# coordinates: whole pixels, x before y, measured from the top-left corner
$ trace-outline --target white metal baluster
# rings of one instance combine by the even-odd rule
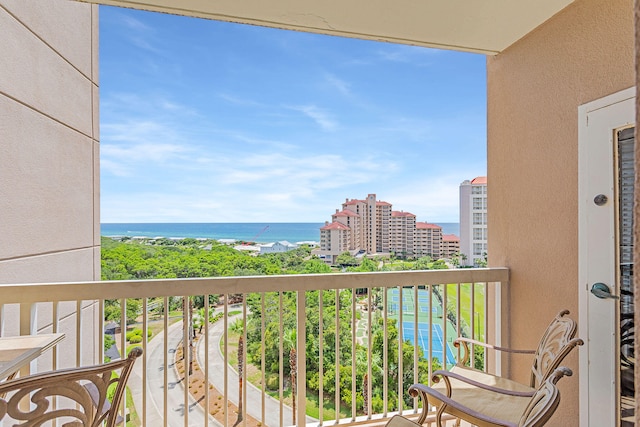
[[[375,288],[368,288],[367,291],[367,319],[368,323],[367,332],[367,344],[368,348],[367,357],[367,372],[368,380],[366,384],[367,388],[366,392],[368,397],[366,410],[367,412],[367,419],[371,420],[372,412],[372,384],[373,380],[372,367],[372,357],[373,353],[372,340],[372,310],[373,312],[372,303],[372,293]]]
[[[297,291],[297,332],[296,336],[297,340],[297,364],[297,387],[298,404],[297,425],[302,426],[306,426],[306,338],[306,295],[305,291]]]
[[[191,356],[190,351],[191,353],[190,343],[191,339],[190,334],[190,297],[186,295],[183,298],[183,335],[182,339],[183,361],[184,374],[183,401],[183,419],[184,427],[188,427],[189,423],[189,383],[190,379],[189,370],[189,363]]]
[[[419,320],[420,309],[419,304],[419,298],[418,285],[413,285],[414,295],[414,335],[413,370],[414,376],[413,383],[419,383],[418,366],[418,355],[421,341],[419,341],[419,332],[418,328],[419,324],[418,320]],[[417,413],[418,398],[416,397],[414,400],[414,413]]]
[[[323,413],[324,409],[324,329],[323,310],[324,290],[318,290],[319,300],[319,426],[322,426],[324,417]]]
[[[210,315],[209,294],[204,294],[204,320],[203,318],[204,325],[204,380],[205,394],[204,409],[204,426],[207,427],[209,424],[210,404],[209,367],[209,323]]]
[[[478,340],[479,338],[476,333],[476,321],[475,298],[475,291],[476,283],[471,282],[470,287],[470,295],[471,303],[470,311],[471,309],[470,315],[471,319],[470,323],[471,329],[471,335],[472,339]],[[473,368],[475,364],[475,347],[472,343],[471,347],[470,366]]]
[[[223,313],[224,311],[223,320],[223,349],[223,356],[224,388],[224,404],[223,408],[224,414],[224,427],[228,427],[229,421],[229,410],[228,412],[229,401],[228,370],[229,370],[228,361],[228,355],[229,351],[228,344],[228,316],[229,314],[228,307],[229,294],[226,294],[224,300]]]
[[[146,427],[147,421],[147,371],[148,349],[148,300],[145,296],[142,301],[142,308],[143,316],[142,327],[143,333],[142,348],[143,352],[142,359],[142,375],[141,379],[142,393],[142,410],[141,417],[142,425]],[[105,330],[103,326],[101,330]]]
[[[96,353],[97,359],[93,362],[100,364],[104,363],[104,300],[99,300],[96,302],[98,305],[98,320],[97,333],[98,337],[97,344],[98,348]],[[52,332],[57,333],[59,329],[59,323],[58,319],[59,303],[57,300],[52,303]],[[58,356],[57,345],[52,348],[53,371],[54,370],[58,369]]]
[[[448,303],[448,284],[443,284],[443,315],[442,334],[443,332],[442,340],[442,344],[443,348],[442,353],[442,368],[446,370],[447,364],[446,344],[447,336],[447,325]]]
[[[281,427],[284,426],[284,407],[283,403],[284,397],[283,393],[284,387],[284,367],[283,354],[284,350],[283,345],[283,337],[284,333],[283,328],[283,293],[279,291],[279,402],[280,416],[279,421]]]
[[[403,410],[402,400],[403,392],[403,340],[404,342],[403,333],[403,313],[404,309],[403,292],[403,285],[398,286],[399,292],[399,318],[397,327],[398,331],[398,362],[397,360],[398,372],[397,395],[398,401],[397,403],[398,413],[402,414]]]
[[[488,342],[488,331],[489,325],[488,306],[489,282],[486,282],[483,284],[484,288],[483,308],[484,316],[483,322],[484,324],[484,329],[483,342]],[[483,347],[484,353],[484,370],[488,372],[488,349],[485,347]],[[500,307],[496,307],[496,312],[495,323],[499,325],[501,321],[499,315],[500,311]],[[496,367],[495,371],[497,375],[500,375],[500,366],[498,361],[496,361]],[[496,345],[500,345],[497,334],[499,331],[499,326],[497,326],[496,329],[496,340],[495,338]],[[501,288],[499,283],[493,283],[493,288],[497,289]],[[496,296],[496,305],[499,301],[498,296]]]
[[[338,423],[340,418],[340,331],[339,322],[340,300],[340,292],[338,288],[335,291],[335,362],[335,370],[336,374],[335,383],[335,393],[334,397],[335,403],[335,417],[336,423]]]
[[[266,400],[266,373],[265,350],[265,345],[266,321],[266,306],[265,302],[266,294],[262,292],[261,297],[261,362],[261,366],[262,384],[264,385],[261,389],[261,423],[264,427],[266,424],[266,416],[265,412]]]
[[[456,285],[456,331],[457,337],[462,336],[461,331],[462,331],[461,322],[462,324],[461,305],[461,294],[463,290],[462,284],[458,282]],[[446,353],[448,350],[448,344],[445,342],[443,346],[443,351]],[[471,311],[471,315],[473,318],[473,311]],[[460,359],[458,354],[458,360]]]
[[[352,327],[351,351],[352,359],[352,391],[352,402],[351,407],[352,417],[352,421],[355,421],[356,417],[356,349],[356,331],[357,327],[356,312],[356,290],[354,287],[351,291],[351,305],[352,317],[351,321]]]
[[[247,408],[248,404],[247,399],[247,389],[249,385],[247,381],[247,350],[248,346],[247,337],[247,294],[243,294],[242,311],[242,337],[243,341],[242,362],[243,369],[242,376],[242,385],[243,383],[242,394],[243,403],[242,412],[243,426],[247,427],[246,426],[247,420]]]
[[[433,355],[433,348],[432,344],[433,334],[433,313],[434,287],[435,285],[432,284],[428,285],[429,293],[429,313],[428,311],[429,327],[427,332],[428,336],[429,344],[427,351],[428,369],[428,384],[431,385],[432,383],[433,365],[432,367]],[[431,408],[423,408],[427,410]]]
[[[168,360],[168,346],[169,310],[170,310],[168,297],[164,297],[164,308],[163,312],[164,316],[163,320],[164,324],[163,331],[163,388],[164,391],[163,396],[163,421],[164,427],[167,427],[168,423],[168,371],[169,367]]]
[[[388,410],[388,400],[389,396],[388,391],[388,375],[385,375],[389,372],[388,359],[388,288],[383,287],[383,324],[384,328],[383,339],[383,416],[387,418]]]
[[[120,342],[120,353],[121,359],[126,358],[126,335],[127,325],[126,310],[127,306],[126,299],[122,298],[120,302],[121,304],[121,320],[120,327],[121,331]],[[127,397],[127,391],[126,388],[123,394],[121,407],[118,410],[121,416],[125,419],[125,409]],[[77,317],[76,319],[78,324],[76,332],[79,334],[79,327],[80,307],[78,303],[77,308]],[[78,353],[78,357],[77,361],[80,362],[79,353],[79,335],[78,337],[77,345]]]
[[[104,327],[102,319],[104,319],[103,308],[103,300],[98,301],[99,309],[99,323],[98,327],[100,332],[98,333],[99,351],[97,352],[98,358],[98,363],[103,363],[104,355]],[[59,301],[52,301],[52,333],[58,333],[59,327]],[[52,369],[53,371],[57,370],[59,361],[58,356],[59,355],[57,345],[56,345],[51,349],[52,353]],[[54,411],[58,408],[58,396],[52,396],[52,407]]]

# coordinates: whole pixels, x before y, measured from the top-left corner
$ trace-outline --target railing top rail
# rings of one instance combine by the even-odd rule
[[[100,281],[56,283],[8,284],[0,285],[0,300],[3,304],[82,300],[157,297],[191,295],[218,294],[283,291],[302,291],[359,288],[428,285],[450,283],[509,282],[509,269],[505,267],[490,268],[458,269],[388,272],[257,276],[192,278],[112,281]]]

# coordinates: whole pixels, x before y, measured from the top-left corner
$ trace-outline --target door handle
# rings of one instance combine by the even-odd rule
[[[619,299],[619,296],[611,294],[609,287],[605,283],[598,282],[593,285],[590,291],[595,297],[602,299]]]

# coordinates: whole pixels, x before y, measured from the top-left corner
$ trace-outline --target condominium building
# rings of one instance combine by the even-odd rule
[[[459,237],[453,234],[444,234],[442,237],[442,256],[445,258],[452,258],[457,255],[460,251],[460,241]]]
[[[392,253],[398,256],[411,258],[425,256],[429,256],[436,259],[441,257],[443,253],[442,228],[434,224],[416,222],[416,215],[409,212],[399,211],[393,211],[391,203],[376,200],[376,194],[369,194],[366,199],[346,199],[342,206],[342,210],[336,210],[332,217],[332,223],[327,222],[320,230],[320,248],[312,252],[322,258],[328,263],[334,263],[336,257],[343,252],[349,252],[354,255],[360,253],[388,255]]]
[[[330,264],[335,264],[337,256],[344,252],[349,252],[356,253],[350,249],[351,243],[352,230],[347,226],[339,222],[326,223],[320,230],[320,248],[312,251],[313,254],[317,255],[327,263]]]
[[[460,184],[459,192],[460,196],[460,252],[463,256],[462,265],[479,265],[485,260],[487,252],[487,179],[485,176],[477,177],[470,181],[466,180]]]
[[[442,255],[442,229],[439,225],[423,222],[416,222],[416,227],[414,243],[414,253],[416,257],[429,256],[438,260]]]
[[[395,254],[402,256],[414,256],[414,242],[416,227],[416,215],[408,212],[400,211],[392,211],[390,225],[390,236],[391,242],[390,247],[390,251]]]

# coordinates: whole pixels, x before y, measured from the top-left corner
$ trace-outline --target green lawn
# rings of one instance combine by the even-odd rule
[[[474,310],[475,314],[474,337],[481,341],[485,341],[485,331],[484,327],[485,313],[484,298],[485,300],[486,285],[476,285],[475,290],[475,303]],[[471,327],[471,284],[460,284],[460,309],[461,317],[469,328]],[[454,308],[458,292],[456,284],[449,284],[447,287],[447,298],[451,307],[452,303]],[[471,336],[471,329],[468,331]]]

